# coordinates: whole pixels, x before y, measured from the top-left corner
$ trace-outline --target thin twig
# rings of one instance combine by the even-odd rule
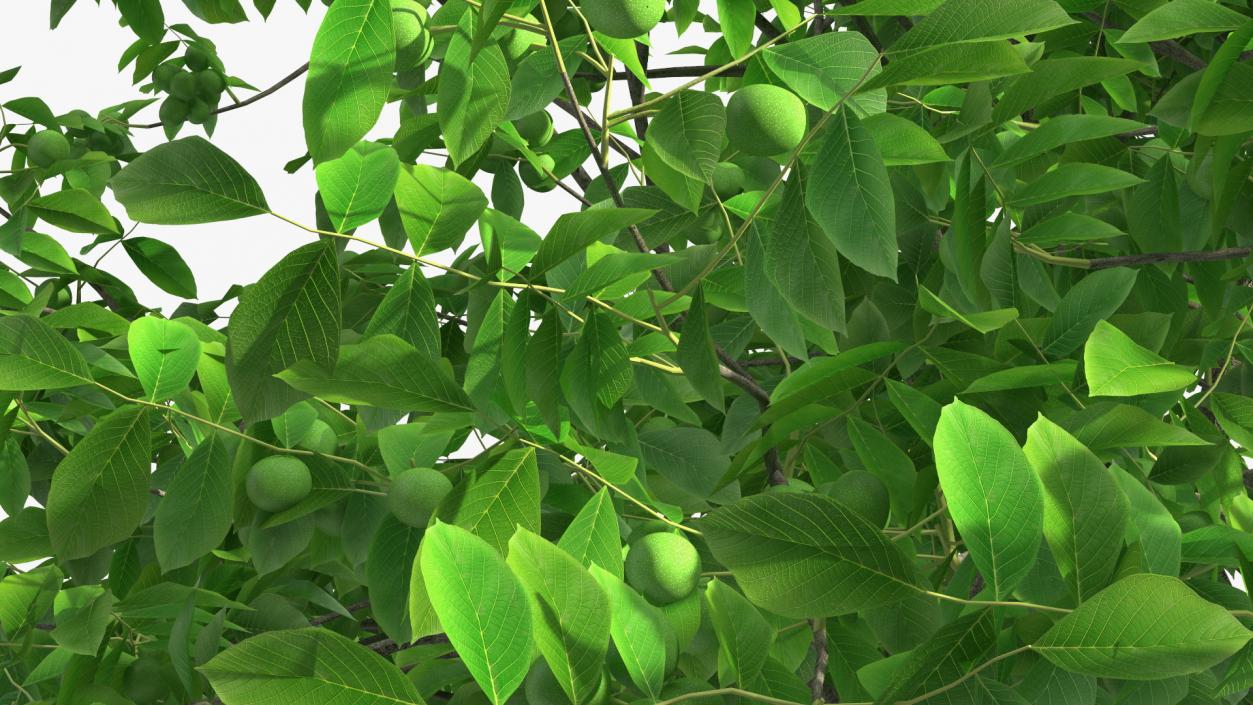
[[[242,108],[252,104],[276,92],[301,76],[309,70],[309,63],[307,62],[268,88],[242,101],[213,110],[212,114],[219,114]],[[127,124],[127,127],[138,129],[151,129],[161,127],[163,123],[159,122],[140,124]]]

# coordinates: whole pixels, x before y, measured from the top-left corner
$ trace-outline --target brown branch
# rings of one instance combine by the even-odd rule
[[[1126,266],[1137,266],[1150,264],[1192,262],[1204,262],[1248,258],[1253,251],[1252,247],[1238,247],[1207,251],[1190,251],[1149,253],[1134,255],[1097,258],[1088,260],[1088,269],[1095,270]]]
[[[812,645],[816,656],[815,661],[814,674],[809,683],[812,701],[816,703],[826,701],[824,687],[829,656],[828,647],[828,638],[825,619],[813,619],[809,621],[813,632]]]
[[[309,70],[309,64],[307,62],[271,86],[242,101],[213,110],[212,114],[219,114],[242,108],[252,104],[276,92],[301,76]],[[162,127],[162,123],[158,121],[154,123],[140,124],[129,124],[128,127],[139,129],[150,129]]]
[[[318,626],[344,616],[340,613],[334,612],[314,616],[309,619],[310,626]],[[345,606],[345,610],[351,613],[370,608],[370,602],[367,600],[350,604]]]
[[[1165,40],[1148,43],[1153,52],[1159,56],[1172,59],[1190,68],[1198,70],[1206,68],[1207,63],[1194,54],[1177,41],[1173,40]],[[1101,27],[1106,26],[1104,17],[1094,12],[1085,12],[1082,16]]]

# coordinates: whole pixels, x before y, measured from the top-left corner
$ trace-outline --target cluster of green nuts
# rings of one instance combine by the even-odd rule
[[[181,61],[173,60],[162,63],[154,70],[153,77],[155,86],[169,94],[160,107],[159,115],[162,122],[167,125],[178,125],[188,121],[194,124],[203,124],[209,119],[218,105],[226,86],[225,78],[211,63],[210,54],[199,46],[192,45],[186,51]]]

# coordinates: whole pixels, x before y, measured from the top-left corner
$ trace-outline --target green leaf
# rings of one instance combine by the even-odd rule
[[[489,202],[479,188],[456,172],[427,165],[419,164],[402,168],[395,189],[396,202],[404,229],[417,255],[458,247],[467,232],[483,213]]]
[[[1098,139],[1143,128],[1144,124],[1137,121],[1101,115],[1064,114],[1048,118],[1004,150],[996,160],[997,165],[1015,164],[1074,142]]]
[[[831,110],[842,97],[849,95],[863,80],[872,80],[882,70],[879,65],[879,55],[872,44],[860,33],[852,31],[826,33],[777,44],[761,53],[765,63],[784,84],[804,100],[823,110]],[[851,99],[852,103],[867,114],[883,113],[886,108],[886,93],[882,91],[863,91]]]
[[[157,559],[163,571],[170,571],[190,564],[219,546],[229,531],[232,521],[233,490],[231,475],[232,455],[223,437],[209,434],[180,465],[157,508],[154,521],[154,540]]]
[[[1200,672],[1213,666],[1237,652],[1253,635],[1223,608],[1204,600],[1177,578],[1150,574],[1136,574],[1123,578],[1099,593],[1055,624],[1032,645],[1032,649],[1060,667],[1073,672],[1099,677],[1135,680],[1153,680]]]
[[[398,643],[407,643],[414,638],[408,606],[411,579],[424,529],[405,524],[389,513],[380,523],[371,542],[365,565],[366,583],[373,617],[385,634]]]
[[[726,132],[726,111],[720,99],[710,93],[690,90],[680,92],[666,101],[649,126],[649,143],[659,158],[672,168],[688,178],[709,182],[718,162],[723,138]]]
[[[990,373],[974,381],[964,390],[964,394],[996,392],[1067,384],[1071,382],[1079,364],[1073,360],[1060,360],[1056,362],[1037,365],[1024,365]]]
[[[703,289],[698,288],[693,296],[677,347],[676,358],[691,385],[710,403],[716,408],[722,409],[724,405],[724,395],[715,342],[710,331],[706,315]]]
[[[36,215],[50,223],[68,231],[83,233],[121,234],[117,221],[108,211],[98,197],[83,189],[71,188],[32,199],[26,207]]]
[[[1130,268],[1111,268],[1088,274],[1070,289],[1061,300],[1045,332],[1041,348],[1045,354],[1053,356],[1068,356],[1087,338],[1098,322],[1107,318],[1120,308],[1136,282],[1137,271]]]
[[[181,323],[151,316],[146,316],[131,323],[127,337],[129,354],[137,375],[150,401],[166,401],[185,389],[196,372],[201,352],[201,344],[194,331]]]
[[[174,296],[186,299],[194,299],[197,295],[197,288],[193,273],[176,249],[161,241],[144,237],[131,237],[122,241],[123,248],[139,270],[151,281],[164,291]]]
[[[898,601],[916,592],[913,569],[898,547],[857,513],[824,495],[786,492],[754,495],[712,512],[701,521],[702,531],[716,559],[729,568],[746,597],[767,610],[788,617],[804,618],[842,615]]]
[[[534,532],[540,530],[540,482],[535,450],[530,448],[510,450],[488,470],[459,486],[442,502],[438,515],[440,519],[472,532],[497,551],[503,553],[518,526]]]
[[[1041,415],[1029,430],[1024,452],[1039,476],[1044,492],[1044,534],[1063,576],[1078,602],[1083,602],[1108,584],[1116,569],[1129,516],[1129,504],[1117,482],[1099,458],[1067,432]]]
[[[943,409],[934,438],[936,471],[947,501],[950,515],[982,576],[997,599],[1007,598],[1032,569],[1038,550],[1043,526],[1044,504],[1039,481],[1014,437],[996,420],[977,408],[956,400]]]
[[[999,0],[994,3],[987,0],[948,0],[918,22],[889,48],[892,53],[907,52],[942,45],[1011,38],[1043,32],[1072,24],[1076,21],[1059,5],[1051,0]]]
[[[574,705],[592,702],[601,682],[610,636],[611,615],[608,598],[599,584],[583,566],[566,552],[531,531],[519,529],[510,540],[507,563],[532,597],[531,613],[536,644],[563,690]]]
[[[666,670],[668,643],[672,636],[664,614],[621,580],[598,566],[593,566],[589,571],[607,595],[611,611],[611,634],[613,642],[632,682],[643,694],[654,699],[660,699]]]
[[[881,153],[886,166],[901,166],[926,164],[949,161],[948,156],[939,142],[924,128],[910,120],[891,113],[885,112],[865,118],[862,125],[870,135]]]
[[[423,704],[422,698],[397,667],[365,647],[327,629],[306,628],[266,632],[244,640],[219,654],[198,669],[209,681],[218,697],[226,705],[244,705],[277,700],[293,705],[316,705],[333,702],[349,705],[396,705],[402,703]]]
[[[1084,349],[1085,374],[1091,396],[1133,396],[1175,391],[1194,385],[1197,377],[1192,370],[1173,363],[1134,342],[1130,337],[1106,321],[1098,321],[1089,337]]]
[[[365,335],[369,337],[385,334],[392,334],[413,346],[419,353],[433,360],[439,359],[441,351],[439,328],[436,318],[434,296],[430,286],[420,267],[415,265],[408,268],[401,273],[378,305],[365,330]]]
[[[893,194],[882,158],[872,139],[857,119],[842,108],[828,123],[806,187],[806,205],[814,218],[835,244],[837,250],[852,263],[873,274],[895,281],[898,255]]]
[[[531,269],[532,277],[538,276],[584,250],[593,243],[616,233],[627,227],[641,222],[653,215],[656,211],[637,208],[593,208],[560,216],[549,230],[532,262]]]
[[[50,635],[63,648],[74,653],[87,656],[95,656],[108,628],[113,620],[112,610],[116,597],[99,585],[82,585],[61,590],[56,596],[54,602],[54,621],[56,625]]]
[[[377,219],[392,198],[400,168],[399,158],[392,147],[372,142],[359,142],[338,158],[318,164],[316,171],[318,188],[334,230],[345,233]]]
[[[399,338],[390,334],[381,334],[342,347],[332,372],[327,372],[316,361],[305,358],[275,375],[293,388],[328,401],[408,411],[464,411],[473,409],[471,403],[440,361],[427,357]]]
[[[804,184],[797,171],[788,182],[770,237],[764,242],[767,274],[781,295],[802,315],[821,326],[842,332],[846,326],[843,283],[835,243],[809,218],[804,205]]]
[[[718,638],[719,650],[726,663],[731,676],[739,683],[748,684],[760,674],[768,659],[775,632],[769,623],[745,597],[718,579],[712,579],[705,588],[705,597],[714,631]]]
[[[134,405],[120,408],[99,421],[83,439],[61,460],[53,474],[46,505],[49,533],[56,555],[63,559],[83,558],[100,549],[128,538],[141,522],[148,505],[152,447],[148,416],[145,407]]]
[[[1115,168],[1097,164],[1075,162],[1062,164],[1035,180],[1017,189],[1006,204],[1019,207],[1041,204],[1072,196],[1099,194],[1131,187],[1145,181],[1135,175]]]
[[[302,105],[305,141],[315,164],[337,159],[359,141],[375,124],[386,102],[392,79],[395,60],[391,2],[387,0],[355,0],[332,6],[326,13],[314,39]]]
[[[66,388],[93,383],[92,375],[82,354],[60,334],[43,321],[26,315],[13,315],[0,318],[0,391],[22,391]]]
[[[1018,238],[1020,242],[1033,244],[1045,248],[1061,245],[1091,241],[1103,241],[1122,236],[1124,233],[1115,226],[1103,220],[1079,213],[1064,213],[1032,225]],[[1136,192],[1145,187],[1142,185]]]
[[[896,57],[877,75],[866,81],[861,87],[861,93],[895,85],[940,85],[981,81],[1027,73],[1031,70],[1016,50],[1005,41],[997,40],[988,42],[977,42],[938,47],[915,52]]]
[[[1137,70],[1142,66],[1139,62],[1127,59],[1097,56],[1069,56],[1060,58],[1048,58],[1035,62],[1031,67],[1031,72],[1010,80],[992,114],[993,123],[999,124],[1025,112],[1053,97],[1083,88],[1090,85],[1115,78]]]
[[[511,87],[509,69],[499,45],[494,43],[485,46],[477,52],[473,51],[471,20],[468,12],[451,38],[443,58],[438,88],[437,107],[441,132],[453,164],[460,164],[468,160],[487,142],[498,125],[503,121],[510,102]]]
[[[1140,18],[1116,41],[1121,44],[1156,42],[1200,33],[1223,32],[1236,29],[1248,21],[1248,17],[1219,3],[1208,0],[1173,0],[1158,6]]]
[[[623,561],[617,516],[608,487],[602,487],[579,511],[560,537],[558,545],[587,568],[596,565],[620,579],[623,575]]]
[[[125,208],[130,218],[143,223],[178,225],[224,221],[248,217],[268,212],[268,205],[258,183],[231,157],[201,137],[190,137],[157,146],[145,152],[116,174],[109,183],[117,199]]]
[[[339,270],[337,251],[328,240],[308,244],[286,255],[243,294],[239,304],[231,316],[226,349],[226,367],[236,404],[246,420],[253,421],[276,416],[304,396],[273,376],[302,360],[308,360],[323,369],[333,367],[338,356],[340,335]]]
[[[946,303],[924,286],[918,285],[919,305],[923,310],[943,318],[950,318],[979,332],[986,334],[1002,328],[1018,318],[1018,311],[1014,309],[1000,309],[969,314],[962,314]]]
[[[639,434],[639,445],[647,467],[683,489],[703,498],[713,493],[718,487],[730,464],[729,458],[725,455],[717,438],[710,432],[701,428],[676,427],[646,431]]]
[[[522,684],[533,658],[532,615],[527,592],[497,551],[480,538],[462,528],[438,522],[427,530],[420,556],[421,569],[430,600],[450,641],[468,670],[493,705],[502,705]]]
[[[917,648],[911,651],[895,671],[889,684],[875,699],[876,705],[883,705],[908,700],[920,693],[930,692],[954,682],[970,671],[971,667],[982,660],[996,641],[996,627],[993,610],[983,609],[963,616],[944,626]],[[980,702],[978,685],[969,681],[949,691],[947,696],[958,702],[967,701]]]

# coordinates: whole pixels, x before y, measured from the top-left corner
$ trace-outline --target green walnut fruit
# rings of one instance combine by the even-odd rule
[[[745,177],[744,169],[736,164],[724,162],[717,165],[714,170],[712,177],[713,188],[718,197],[724,201],[744,191]]]
[[[397,66],[403,68],[411,67],[425,63],[430,56],[434,46],[434,42],[427,27],[429,16],[426,8],[416,0],[392,0],[393,26]]]
[[[885,485],[876,475],[864,470],[852,470],[842,475],[824,489],[826,493],[846,507],[856,512],[878,527],[886,526],[889,510],[889,494]]]
[[[658,24],[664,15],[665,7],[665,0],[582,0],[581,9],[593,29],[611,37],[622,39],[629,39],[645,34]]]
[[[338,439],[337,435],[330,425],[324,421],[316,418],[298,445],[304,448],[321,454],[332,454],[338,446]]]
[[[184,60],[187,67],[193,71],[201,71],[209,67],[210,59],[209,54],[200,47],[194,45],[189,47],[184,55]]]
[[[57,130],[49,129],[35,133],[27,142],[26,150],[28,161],[36,166],[46,168],[57,162],[68,158],[70,154],[70,144],[67,138]]]
[[[554,133],[552,117],[545,111],[541,110],[513,121],[514,125],[519,133],[528,143],[533,148],[542,147],[550,141]]]
[[[556,188],[556,182],[546,174],[536,169],[529,161],[524,160],[519,163],[519,174],[523,182],[529,188],[538,192],[547,192]],[[541,154],[538,161],[548,172],[552,172],[556,166],[556,161],[551,155]]]
[[[160,662],[152,658],[142,657],[132,663],[123,676],[123,691],[126,697],[133,702],[142,705],[158,702],[169,694],[169,688],[164,679],[164,670]]]
[[[744,155],[735,161],[743,168],[745,176],[744,191],[751,191],[766,190],[776,179],[780,172],[780,165],[772,159],[765,157]]]
[[[694,546],[686,539],[674,533],[666,532],[654,532],[646,535],[632,545],[624,563],[626,581],[652,603],[662,605],[677,601],[685,597],[695,589],[700,571],[700,558]]]
[[[807,119],[804,103],[794,94],[783,88],[768,84],[754,84],[740,89],[733,94],[727,106],[727,127],[729,140],[736,149],[749,155],[770,156],[790,151],[800,143],[806,133]]]
[[[171,77],[170,84],[169,93],[174,96],[189,102],[197,97],[198,89],[198,82],[195,74],[188,72],[180,72]]]
[[[222,76],[216,71],[212,69],[206,69],[196,73],[195,78],[199,95],[212,100],[210,102],[216,101],[225,88],[225,82]]]
[[[246,482],[247,495],[254,505],[267,512],[279,512],[292,506],[304,499],[311,492],[312,484],[309,468],[300,460],[290,456],[269,456],[255,463],[247,473]]]
[[[203,124],[212,116],[213,106],[202,99],[198,98],[192,101],[188,111],[187,119],[194,124]]]
[[[177,124],[181,123],[187,119],[189,114],[190,106],[188,102],[176,97],[170,96],[162,104],[159,111],[159,115],[160,119],[163,124]]]
[[[175,63],[171,62],[166,62],[157,66],[153,73],[153,77],[154,81],[158,87],[164,90],[168,90],[172,79],[181,72],[181,68]]]
[[[412,468],[404,471],[392,478],[387,497],[387,505],[395,517],[405,524],[416,527],[426,527],[432,514],[442,500],[453,488],[447,477],[435,470],[427,468]]]

